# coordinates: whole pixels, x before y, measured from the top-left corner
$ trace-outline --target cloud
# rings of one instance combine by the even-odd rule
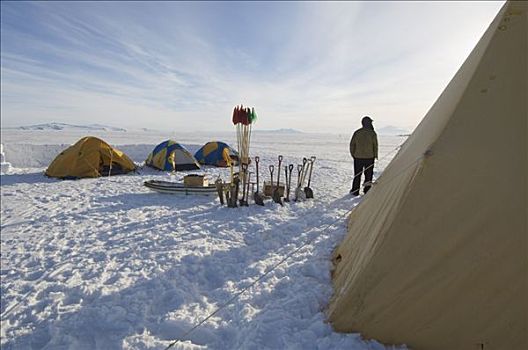
[[[2,3],[2,125],[53,121],[105,123],[110,119],[116,125],[159,128],[177,123],[185,130],[208,129],[230,130],[230,115],[234,105],[242,103],[256,107],[261,128],[292,127],[312,131],[332,131],[354,128],[362,114],[374,114],[378,125],[387,124],[409,127],[416,125],[454,74],[492,20],[502,3],[303,2],[283,3],[212,3],[146,2],[130,3],[108,2],[56,3],[39,2],[35,3]]]

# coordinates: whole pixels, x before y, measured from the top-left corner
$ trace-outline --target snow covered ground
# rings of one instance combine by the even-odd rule
[[[277,163],[277,154],[284,154],[285,162],[297,164],[303,156],[317,156],[312,181],[315,199],[300,203],[291,202],[282,207],[268,200],[264,208],[250,203],[249,207],[232,209],[221,207],[216,197],[184,197],[155,193],[141,185],[146,179],[181,180],[184,173],[173,175],[144,168],[133,174],[105,178],[62,181],[45,177],[42,171],[62,149],[86,135],[79,131],[32,131],[2,130],[4,161],[11,167],[2,167],[1,190],[1,349],[164,349],[185,334],[184,340],[173,344],[175,349],[386,349],[375,341],[365,341],[357,334],[336,334],[325,320],[325,308],[332,293],[329,256],[346,232],[345,216],[362,199],[349,197],[352,164],[348,151],[349,135],[330,135],[253,133],[251,154],[261,156],[261,181],[269,178],[268,165]],[[140,164],[156,144],[170,137],[195,151],[205,142],[216,139],[236,145],[234,133],[212,134],[203,133],[185,134],[146,132],[97,132],[98,136],[125,152]],[[375,177],[387,165],[404,138],[380,136],[380,161],[376,166]],[[213,180],[219,175],[227,179],[227,169],[207,168],[203,170]],[[241,291],[250,288],[196,328],[199,323]],[[266,271],[266,276],[251,286]]]

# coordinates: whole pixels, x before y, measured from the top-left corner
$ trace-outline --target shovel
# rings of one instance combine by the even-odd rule
[[[290,166],[286,166],[284,167],[285,171],[286,182],[285,183],[286,188],[285,193],[284,202],[290,202],[290,194],[291,184],[292,172],[294,167],[293,164],[288,165]],[[288,171],[289,169],[289,173],[288,175]]]
[[[226,196],[227,206],[231,208],[233,208],[237,207],[236,200],[237,202],[237,193],[235,177],[233,169],[233,165],[231,162],[230,167],[230,183],[227,193],[226,191]]]
[[[270,175],[270,184],[272,188],[272,192],[273,194],[274,181],[273,181],[274,165],[269,165]]]
[[[285,188],[286,186],[284,193],[284,202],[290,202],[288,193],[289,192],[288,185],[288,166],[286,165],[284,166],[285,174]]]
[[[303,190],[302,186],[304,181],[305,173],[305,167],[307,162],[307,158],[303,158],[303,163],[302,165],[298,165],[298,182],[297,187],[295,193],[295,201],[303,201],[306,199],[306,195]]]
[[[238,195],[239,187],[239,183],[240,181],[238,175],[233,175],[233,180],[229,189],[229,198],[227,202],[228,203],[228,207],[232,208],[236,208],[237,206]]]
[[[253,197],[256,204],[259,205],[264,206],[264,201],[262,195],[259,191],[259,162],[260,160],[258,156],[255,157],[256,171],[256,184],[257,188],[255,193],[254,191],[254,195]]]
[[[314,156],[312,156],[309,161],[310,172],[309,173],[308,183],[306,187],[304,189],[305,194],[307,199],[314,198],[313,195],[313,191],[310,187],[312,171],[313,169],[313,165],[315,161],[316,157]]]
[[[287,186],[287,195],[288,201],[289,201],[291,186],[292,174],[293,168],[294,170],[294,166],[295,165],[291,164],[290,163],[289,167],[288,185]]]
[[[279,190],[280,180],[281,165],[283,157],[284,156],[280,155],[278,157],[279,162],[277,176],[277,185],[273,192],[273,198],[274,202],[281,204],[281,206],[283,205]]]
[[[235,177],[235,193],[233,197],[234,201],[234,204],[235,208],[237,206],[237,202],[239,197],[240,183],[240,173],[238,173]]]
[[[252,172],[248,172],[247,180],[246,197],[246,206],[249,206],[249,196],[250,190],[251,178]]]
[[[302,171],[302,165],[300,164],[298,164],[297,167],[298,176],[296,189],[295,192],[295,196],[294,200],[297,201],[298,201],[299,192],[298,189],[300,185],[301,181]]]

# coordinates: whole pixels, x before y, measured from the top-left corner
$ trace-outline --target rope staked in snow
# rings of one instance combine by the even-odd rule
[[[262,280],[278,267],[303,248],[313,243],[320,235],[316,235],[309,239],[291,252],[261,275],[249,285],[241,290],[221,305],[214,311],[197,324],[187,331],[179,338],[170,343],[165,349],[166,350],[171,348],[190,334],[219,312],[229,305],[244,293],[250,290],[255,285]],[[351,209],[340,215],[333,221],[325,226],[324,228],[317,231],[323,232],[343,219],[346,215],[350,214],[355,207],[352,207]],[[421,160],[431,155],[427,151],[425,153],[407,166],[403,168],[401,172],[396,174],[392,179],[388,179],[387,182],[395,178],[399,175],[403,173],[409,168]],[[401,147],[403,145],[400,145],[383,157],[379,161],[385,158],[390,154]],[[306,233],[308,233],[317,229],[311,229]],[[361,173],[357,175],[363,174]]]
[[[220,306],[213,312],[185,333],[178,339],[169,344],[165,349],[165,350],[169,349],[182,340],[191,333],[220,311],[229,305],[241,295],[250,289],[260,281],[262,280],[279,266],[303,248],[312,243],[320,236],[316,234],[314,237],[308,240],[304,243],[288,254],[282,259],[270,268],[249,285],[237,293],[227,301]],[[334,225],[353,210],[352,208],[340,216],[321,230],[319,230],[323,232],[330,227]],[[307,232],[316,230],[313,229]]]

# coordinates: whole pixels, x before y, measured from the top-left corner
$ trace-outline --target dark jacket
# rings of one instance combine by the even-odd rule
[[[352,157],[365,159],[372,158],[378,158],[378,145],[377,136],[376,132],[372,129],[363,127],[355,131],[350,142],[350,153]]]

